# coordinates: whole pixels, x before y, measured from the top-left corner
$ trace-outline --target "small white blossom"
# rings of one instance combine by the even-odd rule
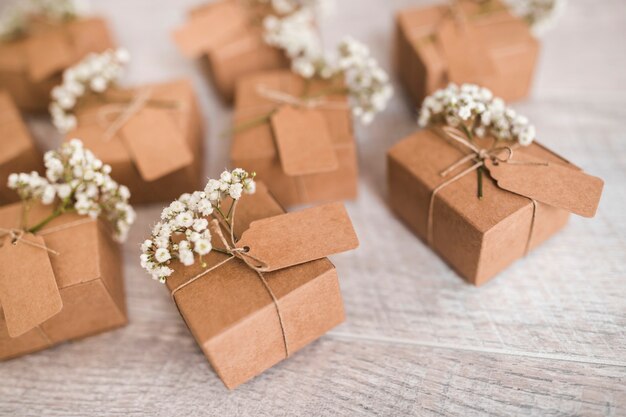
[[[155,255],[155,259],[160,263],[164,263],[171,259],[171,256],[169,252],[166,248],[160,248],[156,250]]]
[[[124,66],[129,61],[129,53],[125,49],[108,50],[100,54],[91,53],[74,66],[64,70],[62,84],[53,88],[51,94],[52,102],[48,108],[54,125],[61,133],[67,133],[75,128],[77,121],[75,116],[72,112],[81,97],[88,93],[99,94],[103,93],[111,84],[115,83],[121,74]]]
[[[242,169],[235,169],[231,171],[225,171],[221,174],[219,179],[210,179],[204,190],[182,195],[161,212],[161,221],[152,228],[152,236],[143,242],[141,249],[142,253],[140,259],[142,267],[155,279],[163,283],[174,271],[167,266],[173,258],[186,266],[194,265],[195,260],[194,253],[200,256],[207,255],[212,250],[211,237],[207,216],[214,215],[216,210],[221,210],[224,199],[238,200],[244,193],[251,194],[255,192],[254,174],[250,174]]]
[[[523,146],[528,146],[535,138],[535,128],[531,125],[526,117],[519,115],[511,108],[507,107],[502,99],[494,97],[490,90],[473,84],[464,84],[459,87],[454,83],[445,88],[439,90],[424,99],[420,112],[418,122],[420,126],[424,127],[429,125],[444,124],[470,131],[474,135],[480,137],[491,135],[499,140],[511,140],[516,141]]]
[[[194,244],[194,251],[200,255],[205,255],[210,252],[212,248],[210,240],[206,239],[198,239]]]

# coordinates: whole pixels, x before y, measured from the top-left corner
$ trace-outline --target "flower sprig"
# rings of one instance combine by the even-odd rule
[[[26,214],[32,202],[38,200],[45,205],[56,203],[53,213],[35,226],[30,227],[24,226],[25,230],[34,234],[56,217],[69,212],[74,212],[94,218],[103,217],[113,226],[115,240],[124,241],[132,224],[137,216],[129,203],[130,193],[127,187],[119,184],[110,177],[111,168],[95,157],[92,152],[84,148],[81,140],[73,139],[56,150],[45,152],[44,159],[46,174],[44,178],[36,172],[11,174],[8,179],[8,188],[16,190],[23,202]]]
[[[50,112],[54,126],[62,133],[67,133],[76,127],[77,119],[73,112],[80,98],[90,93],[101,94],[112,84],[116,82],[130,58],[129,52],[123,49],[109,50],[99,54],[93,53],[88,55],[76,65],[64,71],[62,84],[52,89],[51,96],[53,100],[49,107]]]
[[[474,135],[480,137],[490,135],[499,140],[510,141],[515,141],[524,146],[530,145],[535,138],[536,132],[534,126],[530,124],[526,117],[518,114],[501,99],[493,96],[491,90],[472,84],[464,84],[459,87],[451,82],[446,88],[438,90],[424,99],[420,112],[418,123],[423,127],[430,125],[444,124],[459,128],[471,139]]]
[[[353,103],[353,112],[355,116],[359,117],[364,124],[368,124],[372,122],[376,114],[384,110],[393,93],[388,74],[380,67],[378,63],[371,55],[367,46],[351,38],[345,38],[338,47],[339,55],[338,68],[342,71]]]
[[[209,218],[218,219],[226,228],[231,228],[234,216],[233,209],[234,205],[244,193],[252,194],[256,191],[255,174],[250,174],[242,169],[238,168],[231,171],[224,171],[218,179],[210,179],[203,191],[197,191],[191,194],[184,194],[164,209],[161,214],[161,220],[153,227],[151,237],[143,242],[141,246],[142,253],[140,257],[141,265],[155,279],[164,284],[173,271],[169,266],[172,260],[177,260],[185,266],[189,266],[195,263],[197,255],[202,263],[202,257],[213,250],[209,225]],[[227,199],[231,201],[230,207],[226,210]]]
[[[283,0],[287,3],[291,4],[293,8],[283,7],[284,11],[290,13],[285,16],[270,15],[264,18],[265,42],[282,50],[290,60],[292,71],[306,79],[316,77],[327,79],[343,75],[347,88],[346,92],[351,100],[353,114],[365,124],[371,123],[376,114],[384,110],[393,93],[388,75],[371,55],[367,46],[349,37],[345,38],[337,47],[336,60],[325,55],[316,23],[317,9],[329,7],[322,6],[320,1],[302,1],[299,8],[294,5],[295,1]]]
[[[511,12],[527,21],[535,35],[541,35],[554,26],[555,22],[563,11],[566,5],[566,0],[504,0]]]
[[[13,40],[25,36],[28,32],[31,17],[40,17],[53,22],[63,22],[75,19],[79,14],[80,10],[74,0],[21,0],[10,7],[6,9],[0,18],[0,40],[7,41]]]

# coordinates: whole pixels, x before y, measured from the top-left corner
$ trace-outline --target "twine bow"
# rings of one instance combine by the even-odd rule
[[[182,283],[171,291],[171,296],[176,304],[175,294],[197,280],[203,277],[234,259],[239,259],[246,265],[255,272],[268,293],[271,297],[276,310],[279,323],[281,330],[286,358],[290,356],[289,347],[285,329],[283,317],[279,305],[278,299],[264,276],[262,272],[267,272],[268,265],[265,262],[249,253],[249,248],[245,247],[240,248],[236,246],[236,241],[234,235],[234,219],[229,227],[230,231],[230,243],[223,234],[219,221],[214,218],[210,223],[211,230],[217,235],[224,246],[225,250],[229,257]],[[234,217],[237,201],[235,201],[232,209],[233,219]]]
[[[511,146],[501,146],[488,149],[484,149],[479,147],[467,139],[459,129],[450,126],[434,127],[434,130],[441,136],[446,139],[450,139],[463,146],[471,152],[458,160],[440,173],[440,177],[445,177],[462,165],[470,161],[474,161],[474,164],[451,178],[438,185],[431,193],[428,209],[427,224],[427,243],[433,248],[433,230],[434,204],[436,195],[444,188],[472,172],[482,169],[485,165],[486,160],[491,160],[495,166],[501,163],[524,165],[548,165],[547,162],[522,161],[512,160],[514,154],[514,150],[518,147],[517,143]],[[534,230],[535,219],[536,215],[537,203],[534,199],[529,198],[533,205],[533,209],[529,234],[525,246],[525,254],[529,252],[531,238]],[[479,176],[479,186],[482,180]],[[506,157],[501,156],[506,152]]]

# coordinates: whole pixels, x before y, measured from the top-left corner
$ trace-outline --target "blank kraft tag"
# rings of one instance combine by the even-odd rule
[[[554,163],[549,163],[548,165],[530,164],[502,163],[495,166],[491,160],[486,160],[486,167],[500,188],[510,191],[549,205],[586,217],[593,217],[597,210],[603,187],[603,180],[580,171]]]
[[[153,181],[187,166],[193,162],[193,156],[179,129],[170,115],[164,110],[145,107],[133,116],[121,129],[123,139],[143,179],[147,181]]]
[[[68,35],[60,30],[36,36],[28,40],[27,47],[27,54],[29,65],[29,71],[31,78],[35,81],[39,81],[43,80],[68,66],[72,61],[73,54],[67,38]]]
[[[197,16],[192,16],[191,20],[173,34],[174,40],[184,55],[189,58],[196,58],[216,47],[221,45],[231,37],[235,33],[247,25],[247,19],[240,6],[232,2],[214,4],[207,12],[199,12]]]
[[[301,109],[290,106],[282,106],[272,117],[271,122],[283,169],[287,175],[294,176],[333,171],[338,169],[338,160],[332,142],[328,126],[322,113],[313,109]]]
[[[276,216],[252,222],[249,229],[244,232],[241,238],[237,243],[237,248],[249,247],[248,254],[262,260],[267,266],[266,271],[273,271],[304,263],[356,248],[360,244],[344,206],[340,203],[332,203],[296,212]]]
[[[477,31],[470,23],[466,23],[457,22],[452,19],[448,19],[441,24],[437,33],[437,37],[441,46],[448,68],[449,80],[453,82],[479,82],[486,76],[494,75],[496,72],[495,66],[490,55],[486,49],[484,43],[480,41]]]
[[[50,255],[45,249],[26,244],[23,239],[45,247],[45,240],[41,237],[30,235],[25,235],[14,245],[9,237],[5,238],[3,244],[0,248],[0,297],[9,335],[13,337],[17,337],[34,328],[61,311],[62,307],[62,302],[49,257]]]

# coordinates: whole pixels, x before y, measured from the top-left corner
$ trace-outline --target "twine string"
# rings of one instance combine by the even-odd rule
[[[519,145],[494,147],[490,149],[480,148],[475,144],[468,140],[459,129],[450,126],[434,127],[435,132],[445,139],[450,139],[467,149],[471,152],[464,156],[439,173],[441,177],[446,177],[462,165],[472,160],[476,162],[461,172],[443,182],[433,189],[430,196],[427,217],[427,242],[429,246],[434,247],[433,224],[434,226],[434,208],[435,198],[439,192],[451,184],[484,166],[486,160],[490,160],[496,165],[500,163],[523,165],[538,165],[547,166],[548,162],[543,162],[512,160],[514,153],[514,149]],[[524,255],[528,254],[532,237],[534,232],[537,208],[537,203],[534,199],[524,196],[530,200],[533,206],[530,228],[527,240],[525,244]],[[503,152],[506,152],[506,157],[502,156]]]
[[[19,242],[21,242],[36,248],[42,249],[58,257],[59,252],[49,248],[44,245],[24,239],[25,231],[21,229],[12,229],[0,228],[0,237],[8,235],[11,239],[11,244],[15,245]]]
[[[262,272],[267,272],[268,265],[260,259],[254,256],[249,253],[249,248],[243,247],[242,248],[236,247],[236,243],[234,235],[234,219],[231,223],[230,228],[230,242],[228,242],[221,229],[218,219],[212,219],[210,225],[211,229],[218,237],[224,246],[229,256],[217,264],[205,270],[174,288],[171,292],[172,299],[176,302],[175,296],[177,292],[222,266],[234,259],[239,259],[246,265],[256,273],[260,281],[270,296],[275,307],[282,335],[285,353],[285,358],[290,356],[289,346],[286,333],[283,316],[279,305],[279,301]],[[233,203],[232,216],[232,220],[235,217],[236,201]]]
[[[110,115],[113,114],[117,114],[117,117],[108,126],[103,135],[103,141],[110,141],[124,125],[143,108],[145,107],[152,94],[152,89],[148,88],[143,88],[134,95],[129,104],[117,104],[106,106],[98,111],[98,116],[101,123],[106,124]]]
[[[291,105],[295,107],[310,109],[319,109],[344,110],[348,108],[347,103],[341,103],[328,100],[326,97],[308,98],[299,97],[282,91],[269,88],[262,84],[257,86],[257,93],[262,97],[279,104],[284,104]]]

